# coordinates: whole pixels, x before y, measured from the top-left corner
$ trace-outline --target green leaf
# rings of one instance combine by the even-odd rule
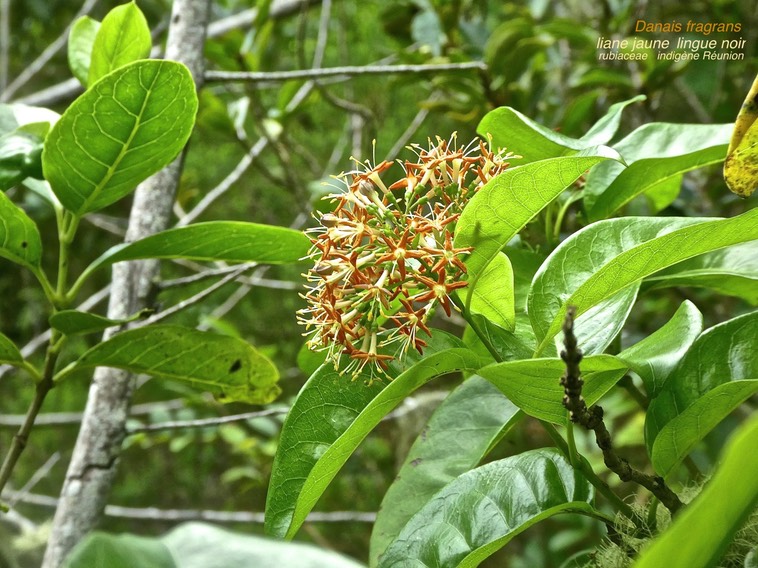
[[[372,531],[369,557],[371,566],[375,566],[379,557],[399,534],[403,526],[441,489],[452,480],[475,467],[489,451],[524,415],[493,385],[480,377],[474,376],[455,389],[436,410],[411,448],[398,474],[383,499]]]
[[[654,289],[675,286],[705,287],[722,294],[740,297],[754,306],[758,305],[758,255],[755,254],[755,243],[745,243],[709,253],[681,262],[646,279],[642,286]]]
[[[145,259],[174,259],[178,258],[202,261],[253,262],[268,264],[293,263],[304,257],[310,246],[310,241],[302,232],[283,227],[251,223],[228,221],[212,221],[167,230],[130,243],[116,245],[107,251],[87,267],[79,281],[86,279],[91,273],[100,268],[118,262]]]
[[[758,185],[758,178],[756,174],[756,164],[758,164],[758,127],[756,123],[758,116],[758,77],[757,75],[741,107],[735,122],[733,131],[723,169],[724,178],[730,191],[742,197],[750,197]]]
[[[512,403],[531,416],[557,424],[565,425],[567,421],[567,412],[562,402],[564,393],[559,381],[565,370],[565,363],[560,359],[530,359],[491,364],[479,370],[478,374],[494,384],[505,394]],[[628,366],[617,358],[609,355],[594,355],[582,360],[581,367],[584,384],[582,395],[588,405],[594,404],[620,380],[628,370]]]
[[[45,122],[24,125],[0,137],[0,191],[6,191],[29,176],[42,178],[41,163],[41,156],[44,139],[50,127],[49,123]]]
[[[731,245],[758,239],[758,208],[733,218],[716,220],[700,221],[695,224],[671,231],[632,247],[633,241],[627,237],[627,249],[608,262],[573,291],[569,297],[562,301],[538,350],[557,334],[560,329],[568,305],[576,306],[579,315],[657,271],[689,258]],[[649,232],[643,228],[665,221],[665,218],[640,218],[635,220],[640,229],[639,233]],[[676,219],[667,219],[672,227],[681,222]],[[606,221],[589,226],[586,230],[601,223],[609,223],[613,221]],[[633,218],[619,220],[628,221]]]
[[[152,45],[151,35],[146,19],[134,1],[112,9],[104,18],[96,34],[90,50],[91,61],[86,85],[90,86],[111,72],[137,60],[144,59],[149,56]]]
[[[669,158],[659,157],[638,160],[631,164],[615,178],[608,188],[601,193],[594,202],[588,213],[589,219],[593,221],[608,218],[626,204],[639,195],[654,189],[663,183],[671,179],[680,180],[683,173],[711,164],[720,163],[724,158],[727,145],[725,141],[723,144],[709,146],[689,153]],[[718,140],[710,140],[714,145]]]
[[[100,332],[110,327],[126,324],[150,313],[153,310],[144,310],[129,319],[115,320],[91,313],[74,310],[65,310],[54,313],[49,319],[50,326],[66,335],[86,334]]]
[[[480,314],[496,325],[508,330],[513,330],[515,325],[514,276],[510,261],[505,254],[499,253],[486,267],[480,277],[472,296],[470,310],[476,314]]]
[[[237,533],[211,525],[193,522],[182,524],[160,539],[170,551],[178,568],[361,568],[361,564],[337,553],[304,543],[283,542],[254,535]],[[135,565],[134,568],[147,568]]]
[[[486,114],[477,127],[477,132],[484,138],[491,136],[493,147],[510,149],[522,157],[518,161],[519,166],[533,162],[546,159],[574,155],[579,151],[597,145],[590,142],[579,140],[566,136],[535,122],[515,109],[508,107],[500,107]]]
[[[652,400],[647,413],[645,428],[646,443],[651,456],[655,456],[655,446],[659,432],[668,424],[694,405],[709,392],[714,392],[717,387],[731,383],[758,378],[758,359],[754,355],[755,346],[758,342],[758,312],[752,312],[708,329],[698,337],[666,381],[658,396]],[[731,412],[734,402],[744,390],[742,386],[723,388],[710,399],[714,406],[709,410],[707,423],[702,426],[703,434]],[[658,465],[654,460],[654,465],[658,471]]]
[[[440,568],[473,568],[501,548],[517,535],[542,520],[560,513],[574,512],[592,515],[593,489],[556,449],[539,449],[487,464],[462,475],[450,483],[410,520],[382,558],[378,567],[424,566]]]
[[[600,219],[603,212],[609,214],[638,194],[652,187],[661,180],[703,165],[720,161],[724,157],[732,125],[716,125],[648,123],[635,130],[613,146],[632,170],[628,173],[616,164],[608,163],[593,170],[588,177],[584,190],[584,205],[592,220]],[[640,165],[634,166],[640,160]]]
[[[573,234],[558,246],[545,261],[534,277],[528,300],[528,311],[538,344],[542,341],[546,347],[550,343],[546,339],[549,324],[559,310],[563,301],[607,263],[637,242],[643,242],[674,226],[686,226],[690,221],[685,220],[679,221],[633,218],[625,218],[592,224]],[[580,348],[587,354],[602,353],[621,330],[636,298],[637,286],[632,286],[579,317],[575,326]]]
[[[8,364],[16,366],[23,364],[24,360],[22,355],[16,345],[7,337],[4,334],[0,333],[0,364]]]
[[[703,568],[715,566],[726,548],[732,543],[734,535],[753,511],[758,501],[758,476],[750,474],[758,470],[758,454],[755,450],[758,445],[758,419],[754,418],[739,429],[729,442],[720,461],[720,465],[701,493],[675,519],[672,525],[642,553],[634,568]]]
[[[643,95],[638,95],[628,100],[613,104],[609,108],[606,114],[597,121],[580,139],[589,145],[594,145],[607,144],[613,137],[619,128],[622,112],[627,106],[634,103],[643,101],[647,98]]]
[[[703,317],[697,308],[689,301],[684,301],[672,318],[661,328],[636,344],[623,350],[617,357],[629,365],[641,378],[650,397],[655,397],[672,371],[676,366],[702,331],[703,327]]]
[[[514,331],[508,331],[490,322],[481,316],[474,315],[478,328],[503,361],[531,358],[536,344],[532,330],[526,318],[522,315],[517,317]],[[467,326],[463,336],[464,342],[483,357],[488,359],[492,357],[487,347],[476,334],[471,326]]]
[[[39,270],[42,251],[41,239],[36,224],[28,217],[24,211],[11,202],[4,192],[0,192],[0,256],[31,269],[35,272]]]
[[[130,193],[139,183],[171,162],[184,146],[191,132],[197,108],[197,98],[192,77],[185,66],[171,61],[146,60],[132,63],[109,74],[73,102],[55,125],[46,139],[42,158],[44,174],[62,204],[69,210],[80,215],[105,207]]]
[[[93,49],[94,42],[101,25],[98,21],[91,18],[85,15],[76,20],[72,25],[68,41],[68,58],[69,66],[73,74],[85,88],[88,86],[88,79]]]
[[[308,381],[299,394],[285,421],[272,472],[266,507],[266,533],[277,537],[292,538],[338,471],[361,442],[386,414],[394,408],[409,394],[436,376],[460,370],[477,370],[481,360],[468,349],[458,347],[436,351],[432,343],[421,361],[409,367],[386,386],[380,381],[365,385],[342,376],[330,366],[322,366]],[[440,341],[439,334],[431,339],[436,343]]]
[[[167,547],[159,541],[152,538],[126,534],[118,535],[111,535],[99,532],[93,532],[78,544],[64,562],[64,568],[177,568]]]
[[[758,380],[741,380],[723,384],[717,386],[699,398],[664,426],[657,435],[654,442],[651,457],[657,473],[665,478],[673,473],[682,460],[687,456],[704,437],[742,403],[758,391]]]
[[[474,247],[466,262],[469,281],[467,305],[480,278],[487,266],[519,231],[541,210],[589,168],[613,155],[610,149],[603,147],[590,149],[589,155],[548,159],[522,166],[510,168],[489,182],[479,190],[466,206],[456,226],[455,247]]]
[[[222,402],[245,402],[251,404],[264,404],[270,402],[281,392],[276,383],[279,374],[272,362],[246,342],[236,338],[209,333],[174,325],[152,325],[121,332],[87,351],[73,366],[63,371],[57,381],[72,372],[87,368],[100,366],[117,368],[136,373],[144,373],[155,377],[189,382],[192,386],[211,392]]]

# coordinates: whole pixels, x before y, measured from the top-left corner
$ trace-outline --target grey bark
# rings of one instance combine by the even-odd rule
[[[134,386],[134,377],[127,372],[99,367],[95,372],[77,441],[62,490],[42,568],[58,568],[74,545],[97,525],[103,513],[116,473]],[[140,185],[135,192],[126,239],[131,241],[165,229],[168,225],[182,164],[181,157]],[[174,0],[165,57],[186,64],[196,81],[203,76],[204,66],[203,51],[210,9],[210,0]],[[115,264],[112,275],[112,294],[109,301],[108,316],[115,319],[123,318],[143,307],[159,267],[155,261]]]

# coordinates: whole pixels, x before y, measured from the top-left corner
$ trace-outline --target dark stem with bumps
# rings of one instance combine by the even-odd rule
[[[611,436],[603,421],[603,409],[597,405],[588,407],[582,396],[583,382],[579,365],[582,359],[582,353],[578,347],[574,329],[575,307],[569,306],[563,326],[565,348],[560,355],[566,365],[566,371],[561,380],[564,391],[563,403],[569,412],[571,421],[578,424],[594,432],[597,445],[602,451],[605,465],[625,482],[631,481],[645,487],[665,506],[674,514],[682,505],[680,499],[666,484],[663,478],[646,474],[634,469],[628,462],[614,451]]]

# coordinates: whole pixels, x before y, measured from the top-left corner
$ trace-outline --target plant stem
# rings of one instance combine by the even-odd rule
[[[619,386],[625,389],[639,405],[642,409],[646,411],[649,405],[648,398],[634,385],[631,376],[627,375],[618,382]]]
[[[575,469],[583,474],[586,478],[612,505],[618,511],[625,515],[639,527],[640,521],[630,506],[611,490],[605,482],[597,476],[585,459],[576,450],[575,443],[573,447],[574,455],[573,459],[571,446],[574,442],[572,435],[568,444],[557,430],[554,425],[546,421],[540,420],[539,421],[556,446],[567,458]],[[497,362],[504,362],[502,358],[471,314],[460,305],[460,301],[454,297],[453,301],[461,310],[462,315],[474,332]]]
[[[49,346],[46,356],[45,365],[42,378],[37,384],[34,398],[28,409],[23,423],[13,438],[8,452],[0,469],[0,494],[7,483],[18,460],[27,444],[30,433],[37,416],[48,393],[53,386],[52,378],[58,355],[57,351]],[[53,341],[51,338],[51,346]]]
[[[574,469],[578,469],[577,449],[575,439],[573,428],[573,423],[571,420],[567,420],[567,424],[566,435],[568,443],[569,459],[571,464]]]

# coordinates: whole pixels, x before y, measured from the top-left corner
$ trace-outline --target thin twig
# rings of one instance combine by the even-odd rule
[[[4,92],[8,83],[9,63],[10,29],[10,0],[0,0],[0,92]]]
[[[48,61],[62,48],[66,45],[68,37],[69,31],[74,22],[80,17],[87,14],[92,10],[99,0],[85,0],[83,5],[58,38],[54,41],[32,62],[24,68],[24,69],[9,86],[0,93],[0,102],[5,102],[9,100],[18,89],[24,85],[37,73],[44,68]]]
[[[250,82],[254,83],[264,81],[271,82],[275,81],[284,82],[292,80],[315,79],[338,76],[351,77],[370,75],[408,74],[421,74],[445,72],[445,71],[486,70],[487,66],[482,62],[473,61],[461,63],[402,65],[404,64],[388,65],[344,66],[328,68],[270,72],[243,72],[221,71],[207,71],[204,76],[207,82]]]
[[[199,292],[191,297],[184,300],[163,311],[159,312],[152,316],[135,324],[135,328],[151,325],[169,317],[189,307],[198,303],[226,284],[234,280],[249,268],[248,264],[243,264],[234,271],[228,274],[217,282]]]
[[[46,461],[31,477],[18,492],[18,494],[7,503],[8,507],[12,508],[26,495],[31,492],[36,485],[49,474],[50,471],[60,459],[61,455],[60,452],[55,452]]]
[[[225,416],[185,420],[167,421],[151,424],[146,424],[127,428],[127,433],[131,435],[149,432],[193,428],[213,427],[235,422],[244,421],[259,418],[286,414],[290,408],[275,408],[270,409]]]
[[[153,507],[139,508],[108,505],[105,509],[105,515],[111,517],[169,522],[202,521],[224,523],[251,523],[262,524],[264,520],[264,513],[260,512],[173,509],[161,509]],[[333,512],[315,512],[308,515],[307,522],[353,522],[374,523],[376,518],[376,513],[370,512],[342,511]],[[59,499],[51,496],[35,494],[28,494],[18,501],[28,504],[53,508],[57,507]],[[18,495],[17,491],[6,490],[2,496],[6,499],[11,499]]]
[[[597,444],[603,454],[604,462],[609,469],[618,475],[622,481],[636,483],[646,488],[673,513],[683,505],[678,497],[666,484],[663,478],[646,474],[632,468],[628,461],[617,455],[612,445],[612,438],[603,421],[603,410],[598,404],[588,408],[582,396],[583,382],[579,365],[583,355],[577,344],[577,340],[573,330],[576,309],[571,305],[567,310],[563,327],[565,348],[560,355],[566,365],[566,371],[561,380],[561,384],[564,388],[563,404],[569,412],[571,420],[594,432]]]

